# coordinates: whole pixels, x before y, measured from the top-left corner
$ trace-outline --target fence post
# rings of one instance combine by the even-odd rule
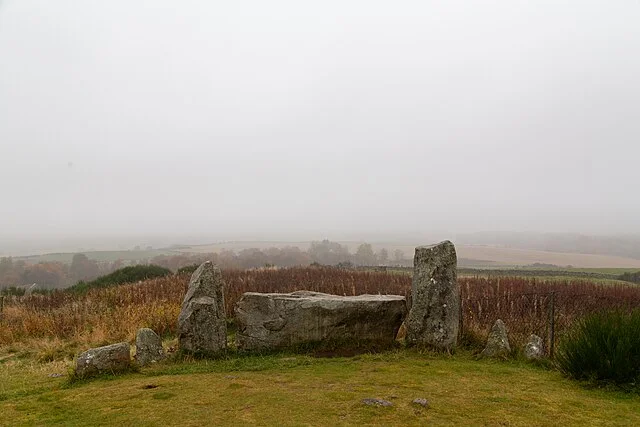
[[[549,348],[549,352],[550,358],[554,358],[555,348],[555,292],[550,292],[549,311],[549,341],[550,339]]]
[[[462,338],[464,331],[464,323],[463,316],[464,318],[463,303],[462,296],[460,296],[459,303],[459,327],[458,336]]]
[[[4,296],[0,296],[0,322],[1,322],[3,318],[4,302]]]

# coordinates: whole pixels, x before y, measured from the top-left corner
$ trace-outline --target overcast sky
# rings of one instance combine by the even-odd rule
[[[135,234],[204,235],[228,239],[361,236],[382,232],[459,232],[495,230],[607,233],[640,232],[640,2],[636,1],[389,1],[127,1],[0,0],[0,239],[22,239]]]

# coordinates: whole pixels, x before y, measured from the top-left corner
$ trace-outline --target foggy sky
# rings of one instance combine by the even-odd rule
[[[496,230],[604,233],[640,232],[640,104],[640,1],[457,2],[453,1],[390,2],[386,1],[237,1],[233,2],[6,0],[0,2],[0,240],[143,234],[209,236],[214,239],[331,238],[347,234],[364,238],[373,233],[439,233]]]

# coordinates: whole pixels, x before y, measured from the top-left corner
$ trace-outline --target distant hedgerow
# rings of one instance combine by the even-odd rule
[[[634,273],[626,272],[619,276],[618,279],[624,281],[640,284],[640,271]]]
[[[556,357],[557,364],[560,370],[571,378],[588,381],[599,384],[606,383],[612,383],[617,385],[637,387],[640,380],[640,310],[637,309],[631,312],[615,311],[609,311],[594,313],[577,322],[573,329],[560,343]]]

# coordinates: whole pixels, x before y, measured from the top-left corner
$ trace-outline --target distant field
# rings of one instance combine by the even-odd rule
[[[466,259],[470,261],[467,266],[487,268],[495,267],[499,268],[510,267],[527,266],[535,263],[552,264],[564,267],[569,265],[580,270],[589,269],[607,273],[630,271],[637,271],[640,267],[640,259],[634,259],[615,256],[569,253],[552,252],[477,245],[456,245],[459,259]],[[214,253],[224,250],[239,250],[247,248],[253,248],[264,249],[270,247],[296,246],[304,250],[308,249],[311,242],[225,242],[210,245],[186,246],[178,250],[183,252]],[[402,244],[390,242],[371,243],[375,251],[386,248],[392,257],[394,251],[399,249],[404,252],[405,256],[411,258],[417,244]],[[348,247],[351,252],[355,251],[360,242],[343,241],[339,243]],[[432,242],[424,242],[421,244],[428,244]]]
[[[121,250],[117,251],[94,251],[82,252],[92,259],[102,262],[112,262],[118,260],[127,260],[136,261],[153,258],[160,255],[175,254],[179,253],[166,250]],[[30,263],[47,262],[57,262],[70,263],[73,257],[74,253],[53,253],[49,254],[15,257],[14,260],[23,260]]]
[[[581,268],[599,269],[606,268],[640,268],[640,260],[614,256],[585,254],[552,252],[485,246],[463,245],[457,247],[459,257],[491,260],[500,265],[522,266],[537,263],[552,264],[564,267],[570,265],[574,267]]]
[[[618,280],[616,274],[580,271],[572,270],[540,270],[518,269],[495,269],[465,268],[458,268],[458,277],[512,277],[535,278],[546,281],[569,281],[579,279],[587,280],[595,284],[620,285],[630,286],[629,282]],[[406,273],[410,274],[412,269],[408,268]]]
[[[531,264],[550,264],[562,267],[557,271],[569,271],[599,273],[614,275],[640,270],[640,260],[615,256],[552,252],[477,245],[456,245],[460,265],[464,267],[490,269],[521,268],[532,269]],[[311,242],[259,241],[246,241],[242,242],[226,242],[206,245],[182,246],[151,250],[83,251],[89,258],[104,262],[112,262],[118,260],[140,261],[162,255],[173,255],[183,253],[218,253],[224,250],[238,251],[249,248],[257,248],[262,250],[272,247],[282,248],[288,246],[295,246],[307,251]],[[371,243],[376,252],[386,247],[392,260],[394,251],[401,250],[406,258],[411,259],[417,244],[387,242]],[[15,257],[16,260],[24,260],[31,263],[56,261],[70,263],[74,253],[52,253],[50,254]],[[344,241],[339,243],[345,246],[353,253],[362,242]],[[550,270],[549,266],[540,269]]]

